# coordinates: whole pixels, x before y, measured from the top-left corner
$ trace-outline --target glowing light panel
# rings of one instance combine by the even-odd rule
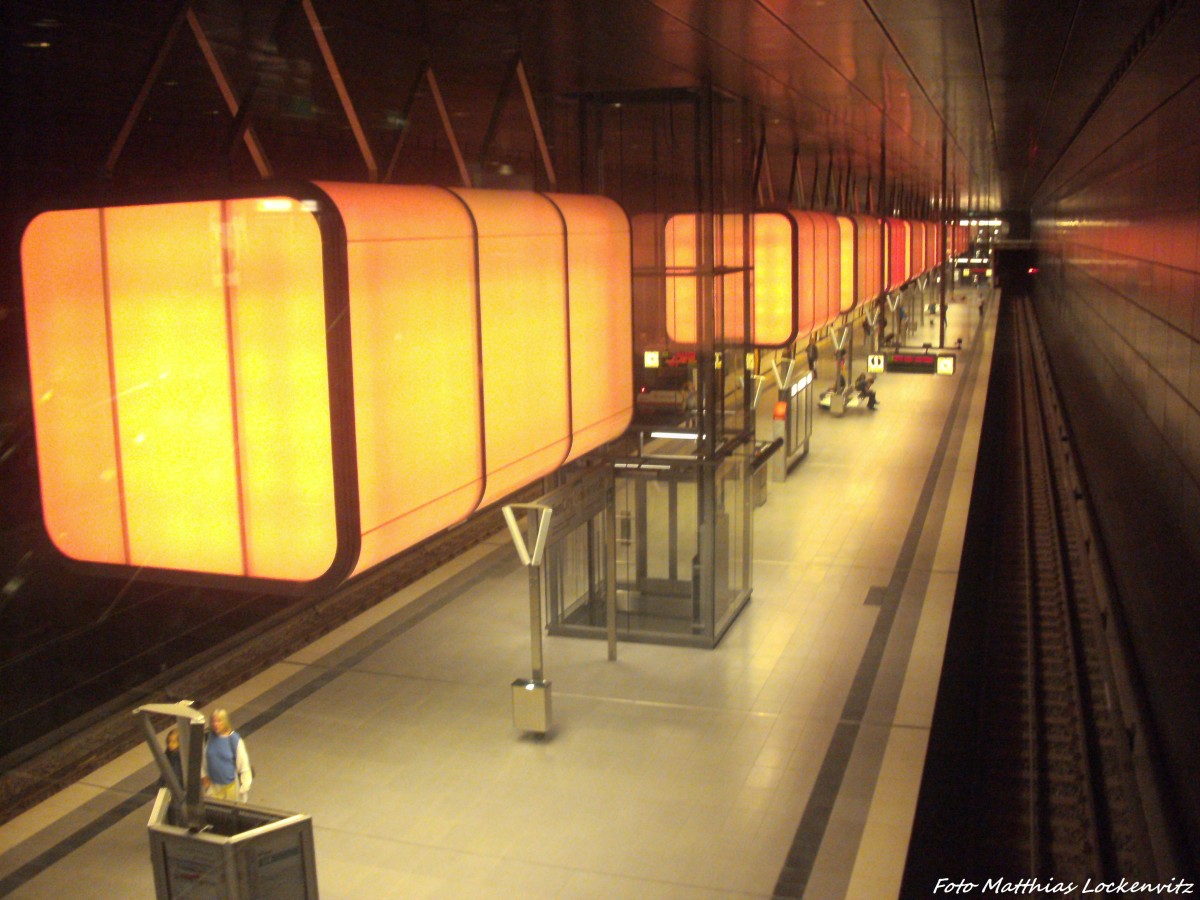
[[[126,562],[126,554],[109,361],[103,260],[105,249],[99,209],[85,209],[40,215],[26,228],[21,249],[25,294],[25,312],[43,518],[48,534],[56,546],[68,557],[117,564]],[[63,240],[69,240],[70,253],[62,253]]]
[[[887,247],[887,262],[886,269],[888,290],[898,289],[911,278],[911,222],[898,218],[885,219]]]
[[[781,213],[758,213],[753,216],[754,230],[754,267],[752,275],[753,295],[752,311],[753,321],[753,344],[760,347],[784,347],[795,338],[799,329],[797,293],[796,226],[791,217]]]
[[[621,362],[628,358],[631,344],[632,316],[629,219],[617,204],[603,197],[551,194],[547,197],[558,207],[566,223],[568,287],[570,318],[570,378],[573,431],[568,462],[590,452],[626,429],[633,416],[633,369]]]
[[[481,448],[481,371],[478,349],[474,230],[467,208],[449,192],[433,187],[322,184],[345,221],[349,278],[349,310],[352,336],[357,478],[363,544],[355,571],[362,571],[470,514],[482,495],[484,475]]]
[[[858,215],[853,217],[856,235],[857,281],[857,302],[861,304],[873,301],[884,292],[883,272],[882,222],[873,216]]]
[[[104,567],[289,591],[335,582],[378,563],[622,433],[632,415],[630,231],[622,210],[603,198],[512,192],[322,183],[244,197],[44,212],[29,224],[22,239],[22,272],[42,496],[47,532],[65,556]]]
[[[245,239],[257,227],[252,208],[218,201],[49,212],[38,217],[25,232],[23,260],[33,391],[46,399],[35,413],[47,531],[64,554],[82,560],[149,568],[271,578],[284,569],[303,578],[318,576],[332,559],[331,530],[320,526],[332,511],[327,472],[328,408],[322,383],[313,389],[308,345],[314,334],[323,344],[324,320],[319,315],[298,342],[285,337],[297,327],[296,311],[321,292],[320,239],[311,216],[303,212],[300,223],[272,214],[270,244]],[[75,407],[76,427],[64,429],[60,412],[66,404]],[[56,360],[79,358],[68,385]],[[76,288],[65,292],[55,281],[60,270],[75,280]],[[63,315],[84,328],[47,327]],[[305,243],[316,267],[297,265]],[[304,454],[278,452],[289,441],[304,446]]]
[[[853,219],[839,215],[836,219],[838,230],[838,244],[840,255],[840,267],[839,308],[841,313],[848,313],[856,306],[856,254],[855,229]]]

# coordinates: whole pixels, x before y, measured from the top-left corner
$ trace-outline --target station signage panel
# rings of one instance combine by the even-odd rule
[[[867,358],[867,371],[870,373],[881,373],[885,371],[885,358],[883,354],[870,354]]]
[[[898,352],[887,355],[886,370],[890,372],[902,372],[924,374],[935,374],[937,364],[937,355],[933,353],[905,353]]]
[[[688,366],[697,362],[697,354],[693,351],[680,352],[664,349],[643,350],[642,359],[644,369],[686,370]]]
[[[956,360],[954,354],[941,354],[933,352],[894,352],[886,355],[885,364],[885,370],[889,372],[949,375],[954,373]],[[871,357],[868,361],[869,369],[871,364]]]

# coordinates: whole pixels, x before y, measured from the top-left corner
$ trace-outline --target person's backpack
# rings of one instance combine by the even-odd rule
[[[233,760],[236,779],[237,759],[237,752],[241,740],[240,735],[235,730],[232,734],[233,741],[231,742],[233,750]],[[252,780],[255,776],[254,767],[252,763],[250,765],[250,772]]]

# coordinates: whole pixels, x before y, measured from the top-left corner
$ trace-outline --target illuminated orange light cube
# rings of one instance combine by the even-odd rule
[[[101,570],[293,593],[329,587],[404,550],[623,432],[632,416],[630,224],[618,206],[604,198],[406,186],[293,182],[187,201],[43,211],[25,227],[21,258],[41,492],[46,530],[64,556]]]

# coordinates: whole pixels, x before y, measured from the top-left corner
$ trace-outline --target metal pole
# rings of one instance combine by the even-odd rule
[[[697,485],[697,563],[692,572],[692,627],[711,639],[710,612],[713,604],[713,573],[715,565],[715,530],[716,512],[714,467],[711,463],[718,442],[717,431],[721,424],[717,405],[718,397],[716,368],[715,299],[715,266],[717,198],[718,162],[715,136],[717,111],[711,87],[706,85],[696,106],[697,197],[701,227],[697,229],[696,258],[700,269],[697,318],[698,360],[698,416],[701,436],[696,448],[702,462],[696,467]]]
[[[854,330],[852,325],[847,324],[844,330],[848,337],[846,352],[846,369],[847,389],[852,388],[854,383]]]
[[[616,609],[617,605],[616,564],[616,517],[615,486],[613,482],[613,474],[609,471],[608,500],[605,517],[606,603],[606,616],[608,651],[608,661],[615,661],[617,657],[617,624]]]
[[[679,535],[678,498],[678,482],[673,476],[668,483],[668,578],[673,581],[678,580],[678,557]]]
[[[947,285],[952,267],[945,264],[949,262],[945,237],[943,243],[944,266],[943,275],[941,282],[939,315],[939,348],[945,348],[945,330],[947,307]],[[943,207],[943,221],[945,222],[947,211],[947,134],[944,128],[942,143],[942,185]],[[943,234],[948,236],[949,228],[943,228]]]
[[[532,672],[532,681],[539,682],[543,680],[542,624],[541,615],[541,565],[531,563],[529,567],[531,642]],[[538,537],[540,518],[544,513],[536,510],[530,510],[528,517],[528,544],[530,548],[536,546]]]

